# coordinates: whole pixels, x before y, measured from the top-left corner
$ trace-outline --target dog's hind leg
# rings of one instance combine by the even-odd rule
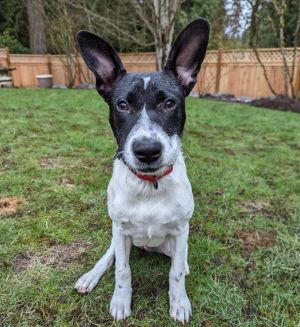
[[[75,289],[80,293],[88,293],[92,291],[106,271],[111,267],[114,261],[115,255],[115,250],[114,241],[112,240],[111,244],[108,250],[107,251],[100,259],[90,271],[86,273],[81,277],[79,279],[76,283],[75,285]]]

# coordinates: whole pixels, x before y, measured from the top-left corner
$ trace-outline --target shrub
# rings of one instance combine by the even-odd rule
[[[20,41],[7,30],[5,30],[0,36],[0,48],[4,48],[8,47],[12,53],[29,53],[30,51],[30,50],[21,44]]]

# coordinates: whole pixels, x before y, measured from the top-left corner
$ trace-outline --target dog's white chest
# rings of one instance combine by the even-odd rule
[[[147,182],[140,180],[130,172],[128,168],[119,160],[115,161],[113,175],[108,188],[108,206],[109,214],[114,223],[120,228],[121,232],[131,236],[136,246],[157,246],[163,243],[167,235],[175,235],[180,233],[191,217],[194,209],[194,205],[192,192],[190,184],[186,174],[186,168],[181,154],[175,163],[173,172],[169,175],[158,181],[158,190],[154,189],[153,185]]]

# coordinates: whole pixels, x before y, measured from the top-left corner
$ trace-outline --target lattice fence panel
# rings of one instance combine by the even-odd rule
[[[218,59],[218,52],[216,51],[208,51],[206,52],[205,61],[207,63],[216,63]]]
[[[222,58],[222,62],[227,63],[249,63],[254,62],[252,63],[257,63],[257,59],[255,54],[253,50],[246,49],[248,50],[238,50],[234,51],[226,50],[223,53]],[[259,56],[262,62],[267,64],[272,63],[282,63],[282,55],[280,49],[258,49]],[[285,56],[288,63],[292,63],[294,55],[294,49],[290,48],[286,48],[284,51]],[[300,48],[298,48],[296,52],[296,61],[300,59]]]
[[[6,58],[7,56],[7,50],[5,49],[0,48],[0,58]]]
[[[252,53],[249,51],[244,50],[246,51],[241,50],[243,51],[224,51],[222,55],[222,62],[228,63],[241,62],[245,62],[254,61],[252,60],[256,58],[254,57],[256,56],[252,57]],[[254,56],[254,53],[253,54]]]
[[[12,64],[33,64],[31,65],[40,64],[46,64],[48,61],[48,56],[46,55],[27,55],[11,54],[10,56],[10,60]]]

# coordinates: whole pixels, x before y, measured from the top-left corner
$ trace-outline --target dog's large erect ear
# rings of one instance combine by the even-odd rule
[[[181,32],[175,41],[170,51],[164,70],[171,70],[185,90],[185,95],[189,94],[196,82],[198,73],[200,69],[202,62],[204,59],[208,43],[210,27],[207,20],[200,18],[191,23],[184,29]]]
[[[121,76],[125,74],[126,71],[116,51],[104,40],[98,36],[94,34],[87,31],[80,31],[77,35],[77,40],[80,51],[83,58],[85,62],[89,68],[94,74],[96,78],[96,87],[99,93],[105,98],[106,98],[112,88],[113,83]]]

